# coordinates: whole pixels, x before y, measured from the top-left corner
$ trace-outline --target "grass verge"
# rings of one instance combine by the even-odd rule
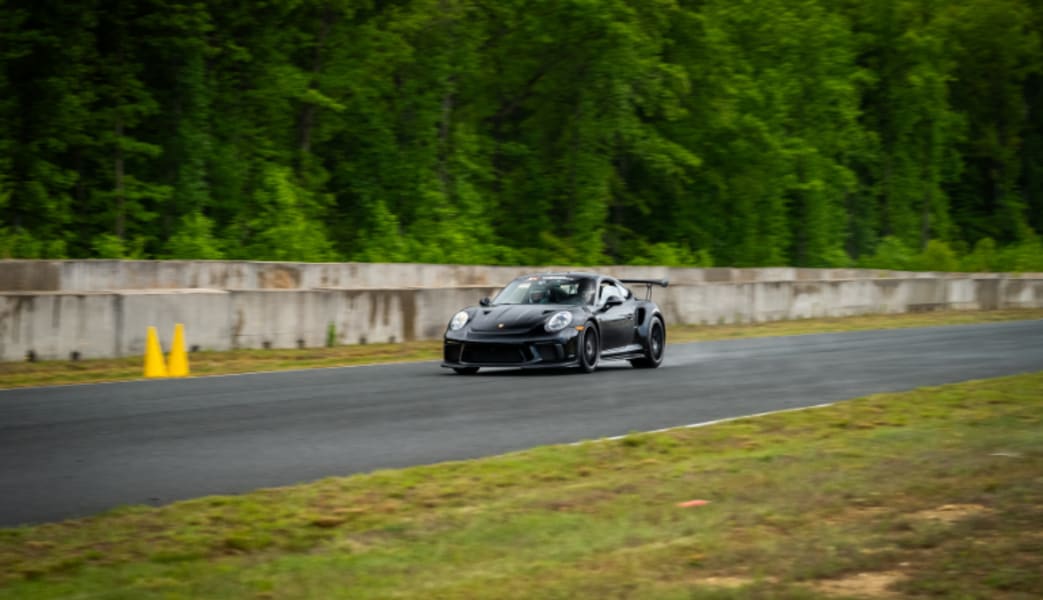
[[[878,315],[734,325],[675,325],[668,328],[669,341],[675,343],[743,338],[866,330],[968,324],[1017,320],[1043,319],[1043,309],[1016,309],[991,311],[946,311],[908,314]],[[197,375],[215,375],[239,373],[439,359],[441,355],[441,341],[422,341],[406,343],[340,346],[328,348],[215,351],[192,352],[190,359],[192,374]],[[71,361],[0,362],[0,389],[7,388],[138,379],[142,377],[142,357],[127,358]]]
[[[868,397],[820,408],[569,446],[546,447],[480,460],[380,472],[234,496],[201,498],[158,508],[129,507],[91,518],[0,531],[0,598],[609,598],[809,598],[863,597],[1038,598],[1043,575],[1043,372]]]

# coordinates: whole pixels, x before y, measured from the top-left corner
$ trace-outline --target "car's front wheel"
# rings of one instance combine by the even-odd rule
[[[479,371],[479,367],[453,367],[453,369],[457,374],[464,375],[474,375]]]
[[[657,368],[662,362],[665,351],[665,329],[661,320],[657,316],[651,321],[644,357],[630,360],[631,364],[636,368]]]
[[[591,322],[588,322],[581,333],[579,341],[579,371],[586,373],[591,373],[596,369],[600,355],[600,340],[597,330]]]

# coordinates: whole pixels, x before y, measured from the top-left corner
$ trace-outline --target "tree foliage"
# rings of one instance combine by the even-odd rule
[[[260,4],[142,0],[61,4],[0,0],[0,255],[8,257],[115,257],[399,261],[482,263],[862,266],[937,269],[1043,269],[1038,233],[1043,224],[1043,7],[1030,0],[466,0],[274,0]]]

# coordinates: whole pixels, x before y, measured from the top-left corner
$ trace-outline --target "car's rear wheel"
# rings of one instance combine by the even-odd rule
[[[464,375],[474,375],[479,371],[479,367],[454,367],[453,369],[457,374]]]
[[[591,322],[588,322],[581,333],[579,344],[579,371],[586,373],[591,373],[596,369],[600,355],[600,340],[597,330]]]
[[[630,360],[631,364],[636,368],[657,368],[662,362],[665,351],[665,329],[661,321],[658,317],[654,317],[650,325],[649,333],[646,345],[645,356],[641,358]]]

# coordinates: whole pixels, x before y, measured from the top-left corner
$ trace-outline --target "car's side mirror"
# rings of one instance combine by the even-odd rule
[[[490,298],[486,297],[483,297],[479,302],[480,306],[486,307],[490,306],[491,302]]]
[[[604,302],[603,309],[608,309],[617,306],[621,305],[625,302],[622,298],[614,294],[607,297]]]

